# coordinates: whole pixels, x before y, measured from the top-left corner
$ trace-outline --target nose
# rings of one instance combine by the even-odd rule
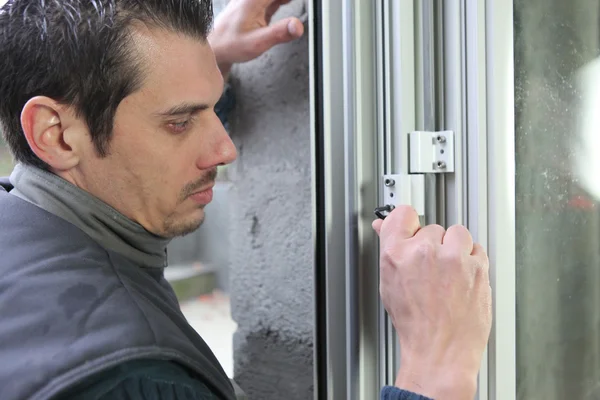
[[[229,164],[233,162],[237,159],[237,150],[227,131],[223,128],[220,129],[223,133],[222,137],[218,144],[218,148],[217,152],[221,159],[220,165],[225,165]]]
[[[235,161],[237,157],[237,151],[235,146],[229,135],[221,122],[216,115],[214,117],[215,123],[211,131],[210,138],[206,138],[210,146],[204,147],[209,154],[203,154],[198,158],[197,167],[202,170],[210,169],[215,167],[229,164]]]

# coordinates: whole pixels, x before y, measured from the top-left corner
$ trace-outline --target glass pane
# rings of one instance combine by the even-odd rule
[[[600,399],[600,220],[598,210],[600,175],[597,158],[600,125],[595,120],[600,112],[600,104],[593,97],[600,95],[600,69],[596,66],[598,54],[598,0],[515,0],[515,81],[516,132],[517,320],[517,399]]]

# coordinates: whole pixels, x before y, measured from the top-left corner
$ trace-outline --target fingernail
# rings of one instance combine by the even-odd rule
[[[288,32],[293,36],[298,36],[299,33],[297,25],[294,20],[292,20],[287,24]]]

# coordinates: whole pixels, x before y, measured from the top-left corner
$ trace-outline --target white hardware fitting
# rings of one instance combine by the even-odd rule
[[[384,205],[389,206],[390,210],[401,204],[408,204],[414,207],[420,217],[425,215],[425,174],[431,174],[450,173],[454,172],[454,132],[448,131],[430,132],[426,131],[409,132],[409,174],[394,174],[384,175],[383,182]]]
[[[454,172],[454,133],[450,131],[428,132],[430,131],[417,131],[409,133],[409,174],[416,174],[439,173],[449,173]]]
[[[409,204],[413,206],[419,215],[424,215],[425,211],[425,192],[424,175],[419,175],[394,174],[384,176],[384,204],[394,207],[400,204]]]

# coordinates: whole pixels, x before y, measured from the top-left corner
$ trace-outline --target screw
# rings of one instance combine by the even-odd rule
[[[390,187],[395,185],[395,181],[393,179],[387,178],[384,183],[385,183],[385,186]]]
[[[441,143],[441,144],[446,142],[446,137],[442,136],[443,135],[438,135],[436,139],[439,142],[437,143]]]
[[[446,167],[446,163],[442,161],[438,161],[436,164],[438,169],[445,169]]]

